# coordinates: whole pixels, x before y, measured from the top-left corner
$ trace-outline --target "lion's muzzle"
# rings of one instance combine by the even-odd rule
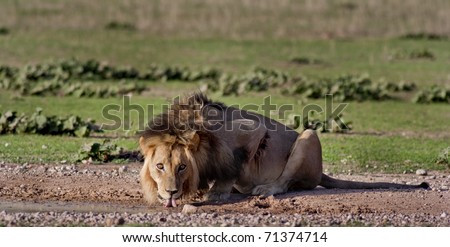
[[[158,197],[162,203],[163,203],[165,207],[177,207],[176,199],[178,199],[173,195],[177,192],[173,193],[168,193],[170,194],[170,198],[167,199],[163,197],[159,194],[158,193]]]

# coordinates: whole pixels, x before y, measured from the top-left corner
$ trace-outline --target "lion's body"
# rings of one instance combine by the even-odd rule
[[[362,183],[337,180],[322,174],[322,159],[321,144],[314,130],[305,130],[300,134],[280,123],[258,114],[226,106],[220,103],[210,101],[203,94],[196,94],[174,101],[170,109],[156,118],[140,138],[140,145],[145,157],[145,161],[141,174],[141,180],[145,197],[151,203],[155,203],[158,198],[166,202],[166,206],[176,206],[176,199],[188,196],[200,189],[208,189],[208,184],[213,184],[205,198],[209,200],[226,200],[233,187],[241,193],[266,196],[285,192],[289,189],[312,189],[319,185],[329,188],[387,188],[391,187],[402,188],[427,187],[424,185],[414,186],[386,183]]]

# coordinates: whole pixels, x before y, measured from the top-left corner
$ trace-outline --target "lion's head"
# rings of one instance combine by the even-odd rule
[[[182,98],[176,98],[168,110],[155,117],[146,130],[140,135],[140,147],[145,159],[144,165],[141,171],[141,182],[145,199],[151,204],[161,201],[168,207],[177,205],[176,199],[187,198],[201,189],[207,189],[208,184],[219,179],[230,179],[238,176],[239,170],[232,151],[227,146],[221,137],[217,136],[217,133],[209,128],[209,123],[206,119],[209,111],[216,113],[224,109],[223,105],[209,101],[204,95],[199,93]],[[218,124],[216,119],[213,124]]]
[[[166,134],[149,138],[140,137],[140,146],[145,158],[144,166],[141,172],[141,180],[143,187],[146,200],[153,204],[158,200],[163,203],[166,207],[177,207],[176,200],[189,196],[197,191],[199,182],[199,174],[196,161],[193,156],[193,152],[195,152],[198,145],[199,139],[198,135],[193,132],[185,135],[182,140],[175,136]]]

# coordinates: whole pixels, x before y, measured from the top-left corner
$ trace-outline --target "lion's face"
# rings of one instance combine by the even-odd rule
[[[189,150],[182,145],[178,145],[159,145],[150,150],[151,153],[146,155],[147,159],[149,172],[151,177],[155,182],[157,186],[157,196],[162,203],[167,207],[176,207],[177,205],[176,200],[181,198],[184,193],[189,193],[190,188],[192,185],[192,176],[193,178],[195,168],[188,154]]]

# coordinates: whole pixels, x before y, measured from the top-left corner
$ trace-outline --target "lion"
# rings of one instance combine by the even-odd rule
[[[374,183],[358,182],[335,179],[323,173],[321,144],[315,130],[307,129],[300,133],[274,120],[254,112],[227,106],[223,103],[211,101],[202,93],[197,92],[183,97],[176,97],[168,109],[153,119],[146,130],[141,133],[139,140],[140,149],[145,158],[140,177],[145,200],[151,204],[162,203],[167,207],[176,207],[180,202],[188,200],[201,191],[205,191],[204,200],[211,201],[226,201],[234,189],[239,193],[264,197],[284,193],[290,190],[310,190],[320,186],[327,188],[352,189],[371,189],[394,188],[404,189],[417,188],[429,188],[428,184],[410,185],[390,183]]]

